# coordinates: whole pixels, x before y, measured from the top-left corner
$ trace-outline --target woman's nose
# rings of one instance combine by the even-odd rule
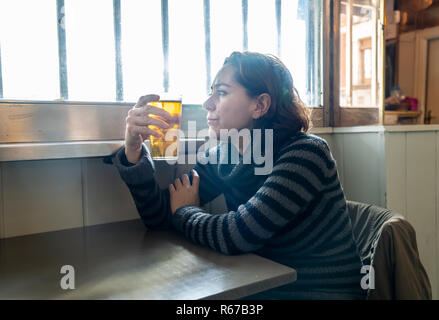
[[[212,96],[210,96],[203,104],[203,108],[209,111],[211,111],[215,110],[215,104],[212,98]]]

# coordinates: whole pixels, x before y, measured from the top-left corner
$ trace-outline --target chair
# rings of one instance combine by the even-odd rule
[[[358,247],[363,264],[372,266],[374,271],[374,289],[368,289],[367,300],[374,300],[393,299],[397,300],[414,299],[432,299],[431,286],[426,272],[420,260],[417,246],[415,230],[404,217],[390,210],[373,205],[347,200],[347,208],[351,219],[353,230],[353,235]]]

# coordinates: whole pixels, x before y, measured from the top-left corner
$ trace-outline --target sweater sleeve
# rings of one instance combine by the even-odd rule
[[[126,159],[124,146],[118,150],[115,156],[114,163],[121,177],[127,185],[132,196],[139,214],[145,226],[151,229],[167,229],[171,224],[171,215],[170,196],[168,188],[162,189],[159,186],[154,177],[155,168],[154,163],[146,146],[142,144],[142,149],[140,158],[137,164],[132,164]],[[197,163],[194,168],[200,176],[200,183],[199,194],[201,206],[217,197],[222,191],[220,182],[215,177],[214,170],[210,164],[204,165]],[[192,182],[192,175],[189,171],[188,176]]]
[[[332,185],[338,181],[338,175],[334,160],[326,144],[306,139],[287,147],[273,165],[273,170],[259,190],[245,204],[241,204],[235,211],[217,215],[212,215],[195,206],[185,206],[178,209],[172,218],[172,226],[195,242],[209,247],[225,254],[238,254],[256,251],[297,216],[305,211],[314,199],[318,197],[327,184]]]

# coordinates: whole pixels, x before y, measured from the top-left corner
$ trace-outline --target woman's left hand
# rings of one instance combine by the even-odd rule
[[[174,182],[174,184],[170,184],[169,187],[171,207],[172,214],[174,214],[179,208],[183,206],[190,205],[199,206],[199,195],[198,191],[199,187],[199,176],[197,172],[192,169],[193,180],[191,185],[188,175],[184,174],[181,178],[177,178]]]

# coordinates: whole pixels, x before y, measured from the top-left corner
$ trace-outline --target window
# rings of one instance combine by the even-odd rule
[[[115,72],[113,10],[113,6],[112,2],[105,0],[66,0],[64,5],[65,19],[65,28],[67,71],[68,94],[69,100],[104,101],[110,101],[115,100],[116,78]]]
[[[133,102],[147,92],[173,91],[182,93],[185,103],[199,104],[203,101],[214,76],[227,56],[233,51],[247,50],[273,54],[280,57],[290,69],[301,97],[308,105],[317,107],[322,105],[322,15],[323,0],[94,0],[1,0],[0,5],[0,97],[4,99],[38,100],[103,101]]]
[[[182,93],[185,105],[200,105],[204,100],[215,75],[228,55],[233,51],[247,50],[273,54],[281,58],[292,73],[295,85],[304,103],[313,108],[312,118],[314,126],[337,126],[371,124],[378,124],[383,101],[382,21],[383,0],[164,0],[1,0],[0,5],[0,98],[4,100],[49,100],[84,101],[88,103],[107,102],[130,105],[144,93],[170,91]]]
[[[56,1],[25,1],[21,0],[7,1],[1,0],[0,5],[0,26],[1,74],[0,97],[15,99],[40,100],[46,99],[51,100],[59,97],[58,50],[57,44]],[[43,16],[35,15],[37,11],[45,14]]]
[[[371,65],[372,61],[372,57],[371,38],[370,38],[361,39],[359,42],[359,47],[360,53],[359,51],[360,60],[359,69],[360,67],[359,76],[359,85],[370,85],[372,76],[372,69]]]
[[[380,84],[378,80],[378,66],[376,57],[379,49],[379,43],[376,18],[379,8],[372,0],[350,0],[346,1],[341,1],[340,8],[340,98],[340,106],[347,107],[377,107]]]
[[[340,12],[336,22],[339,26],[339,46],[338,63],[339,67],[338,72],[335,76],[339,84],[338,102],[334,107],[334,126],[341,126],[375,124],[379,124],[382,111],[383,97],[383,37],[383,30],[381,21],[383,1],[377,0],[344,0],[336,4],[336,12]],[[337,30],[337,26],[333,27]]]

